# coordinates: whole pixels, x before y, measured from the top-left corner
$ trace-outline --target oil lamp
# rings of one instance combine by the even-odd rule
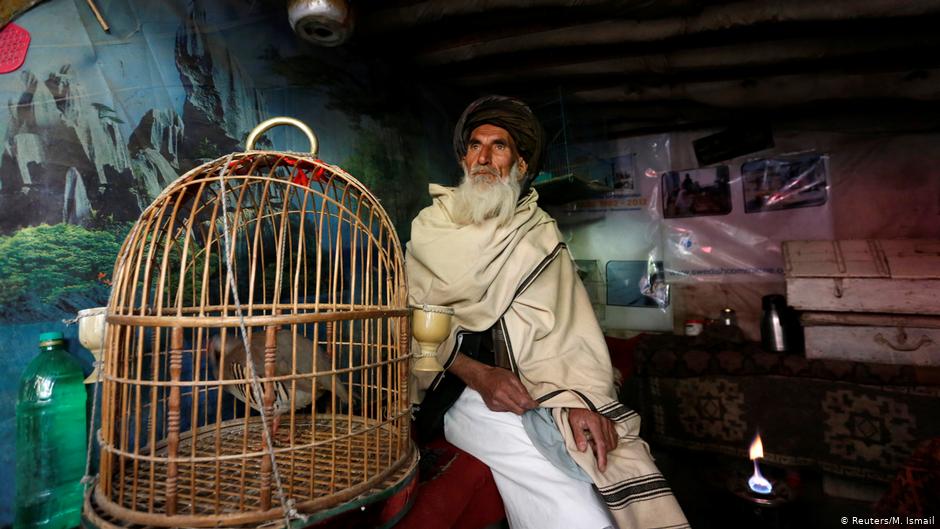
[[[754,473],[748,480],[748,485],[750,490],[758,494],[767,495],[773,491],[773,485],[761,474],[757,460],[763,457],[763,451],[762,442],[759,434],[757,434],[750,447],[749,456],[753,463],[754,469]]]

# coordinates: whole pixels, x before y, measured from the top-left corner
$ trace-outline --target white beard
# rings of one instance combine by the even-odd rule
[[[512,219],[521,190],[519,165],[518,161],[512,166],[508,176],[491,183],[478,175],[484,175],[488,173],[488,169],[474,168],[473,174],[464,165],[464,176],[459,187],[455,190],[451,213],[454,222],[461,226],[480,223],[488,219],[497,218],[498,226],[504,226]]]

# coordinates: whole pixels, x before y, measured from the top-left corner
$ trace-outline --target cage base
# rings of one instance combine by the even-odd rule
[[[291,527],[301,527],[383,499],[413,479],[417,463],[417,453],[408,437],[400,437],[402,457],[395,457],[391,450],[396,433],[384,425],[374,425],[362,418],[341,416],[335,419],[295,417],[292,440],[289,428],[280,430],[274,449],[314,444],[308,448],[277,453],[276,459],[285,495],[294,500],[299,511],[309,517],[306,524]],[[179,464],[177,479],[177,513],[171,516],[165,514],[167,464],[138,463],[137,477],[147,476],[146,483],[139,479],[136,485],[125,469],[122,494],[116,502],[103,495],[100,483],[86,499],[84,517],[89,526],[105,528],[192,527],[286,527],[272,480],[271,509],[261,510],[261,460],[259,456]],[[259,416],[201,429],[195,433],[196,451],[191,434],[180,439],[178,454],[203,456],[207,446],[218,447],[220,456],[239,454],[261,448],[262,428]],[[112,494],[123,484],[116,470],[112,483]],[[158,447],[155,454],[165,456],[165,447]]]

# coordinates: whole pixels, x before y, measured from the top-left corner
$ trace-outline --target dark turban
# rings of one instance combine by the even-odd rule
[[[480,98],[470,104],[462,114],[455,128],[454,137],[454,150],[459,161],[467,154],[469,137],[473,130],[482,125],[489,124],[505,129],[511,136],[520,155],[526,161],[527,167],[526,177],[523,183],[523,189],[527,188],[539,171],[543,146],[543,130],[537,118],[525,103],[517,99],[501,96],[492,95]]]

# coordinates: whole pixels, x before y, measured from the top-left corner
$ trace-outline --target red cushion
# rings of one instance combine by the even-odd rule
[[[505,517],[504,508],[490,470],[484,463],[440,438],[428,444],[424,451],[432,450],[442,463],[435,475],[422,477],[413,506],[399,523],[395,525],[395,529],[479,529],[500,521]]]
[[[643,335],[640,334],[631,338],[627,339],[605,336],[605,338],[613,367],[620,371],[623,380],[630,378],[635,372],[635,367],[634,352],[637,345]]]

